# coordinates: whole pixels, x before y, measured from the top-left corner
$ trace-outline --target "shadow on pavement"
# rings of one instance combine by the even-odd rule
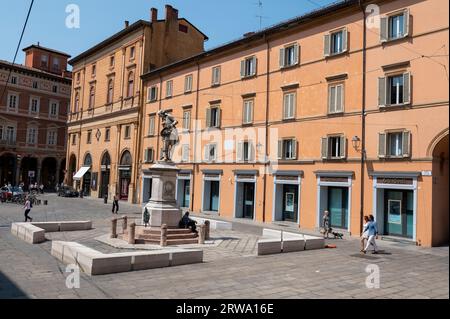
[[[23,291],[12,281],[4,274],[0,271],[0,299],[29,299],[28,295]]]

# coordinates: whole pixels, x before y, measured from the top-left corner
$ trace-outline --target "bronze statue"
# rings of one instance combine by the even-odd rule
[[[171,157],[173,148],[179,141],[176,126],[178,122],[175,118],[166,111],[160,110],[158,114],[162,119],[162,124],[163,128],[161,132],[162,139],[163,143],[163,146],[161,150],[161,156],[160,160],[171,161]]]

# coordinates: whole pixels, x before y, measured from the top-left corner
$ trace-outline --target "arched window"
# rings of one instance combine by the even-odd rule
[[[74,113],[77,113],[79,110],[79,105],[80,99],[78,91],[75,95]]]
[[[109,104],[113,103],[113,98],[114,84],[113,79],[110,79],[108,83],[107,100],[107,104]]]
[[[93,86],[92,85],[90,89],[89,102],[89,107],[90,109],[94,108],[95,98],[95,87]]]
[[[130,72],[128,76],[127,97],[132,97],[134,94],[134,73],[132,72]]]
[[[101,165],[107,166],[111,165],[111,161],[110,156],[108,152],[107,152],[103,155]]]
[[[84,162],[84,166],[92,166],[92,158],[90,154],[88,153],[85,157]]]
[[[129,151],[125,151],[122,156],[120,163],[120,165],[127,166],[131,166],[132,164],[132,159],[131,155]]]

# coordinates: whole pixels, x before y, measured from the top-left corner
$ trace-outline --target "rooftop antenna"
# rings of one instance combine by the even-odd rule
[[[255,16],[258,18],[259,18],[259,28],[261,31],[262,27],[262,21],[264,18],[268,18],[262,15],[263,11],[263,4],[262,0],[258,0],[258,2],[253,4],[258,5],[259,10],[259,14]]]

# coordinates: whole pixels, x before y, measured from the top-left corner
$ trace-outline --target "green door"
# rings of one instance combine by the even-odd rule
[[[330,213],[331,228],[338,228],[347,229],[348,227],[347,215],[348,211],[348,188],[344,187],[328,187],[328,210]]]

